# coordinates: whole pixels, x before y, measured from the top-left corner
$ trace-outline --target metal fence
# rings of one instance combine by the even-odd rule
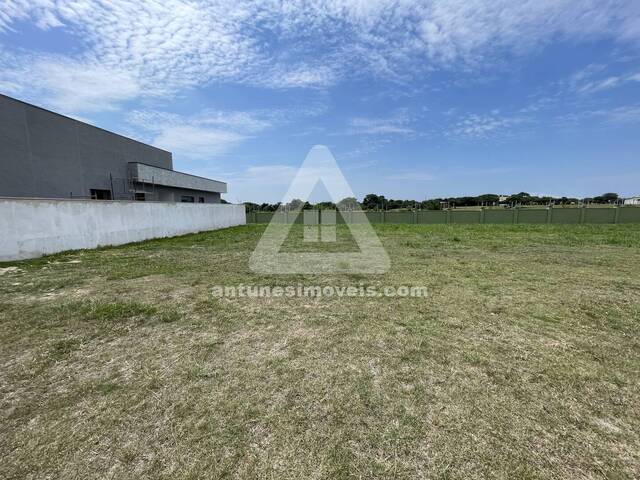
[[[335,215],[336,223],[340,224],[349,223],[362,223],[365,219],[372,223],[405,224],[607,224],[640,223],[640,208],[622,206],[601,208],[593,207],[571,208],[548,208],[544,209],[522,208],[504,209],[458,210],[454,209],[444,210],[388,211],[375,211],[365,212],[343,211]],[[247,223],[269,223],[273,220],[278,223],[304,223],[303,215],[299,215],[294,212],[282,212],[247,212]],[[323,210],[307,210],[304,215],[307,219],[313,216],[317,218],[317,223],[322,223]]]

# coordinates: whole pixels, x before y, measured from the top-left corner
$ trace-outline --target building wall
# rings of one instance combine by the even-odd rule
[[[220,203],[221,194],[216,192],[203,192],[185,189],[180,189],[172,187],[155,186],[156,198],[158,201],[171,202],[181,202],[181,196],[193,196],[196,203],[198,203],[199,197],[204,197],[206,203]]]
[[[140,163],[129,163],[129,176],[141,182],[149,183],[176,188],[223,193],[227,192],[226,183],[182,172],[164,169]]]
[[[91,189],[111,190],[109,174],[118,179],[126,179],[128,162],[138,162],[169,169],[173,167],[171,153],[61,115],[0,95],[0,196],[15,197],[66,198],[71,196],[88,197]]]
[[[173,236],[246,224],[245,205],[199,204],[152,202],[30,199],[0,199],[0,261],[6,261],[31,258],[68,250],[90,248],[109,245],[117,245],[154,238]]]

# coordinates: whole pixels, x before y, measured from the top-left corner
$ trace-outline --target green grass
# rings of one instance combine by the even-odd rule
[[[640,472],[640,225],[565,226],[489,225],[452,226],[374,225],[392,259],[392,269],[384,275],[274,276],[251,274],[247,261],[265,226],[251,225],[219,231],[89,251],[70,252],[30,261],[0,264],[0,274],[0,478],[465,478],[639,478]],[[214,298],[209,292],[216,285],[424,285],[429,289],[427,298]],[[318,246],[326,251],[354,248],[345,227],[339,227],[337,244]],[[300,249],[301,227],[296,226],[284,248]]]

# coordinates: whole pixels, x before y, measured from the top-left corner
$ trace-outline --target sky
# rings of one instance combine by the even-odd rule
[[[229,183],[228,202],[278,202],[313,145],[328,145],[358,198],[373,192],[392,198],[413,199],[526,191],[533,194],[584,197],[613,191],[625,196],[640,195],[640,0],[347,0],[281,1],[271,0],[0,0],[0,92],[173,152],[174,169],[225,181]]]

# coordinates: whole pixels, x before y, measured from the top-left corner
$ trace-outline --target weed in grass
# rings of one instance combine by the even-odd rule
[[[69,338],[55,341],[52,345],[50,349],[50,355],[54,358],[59,359],[66,358],[73,352],[79,349],[81,344],[80,340],[76,338]]]

